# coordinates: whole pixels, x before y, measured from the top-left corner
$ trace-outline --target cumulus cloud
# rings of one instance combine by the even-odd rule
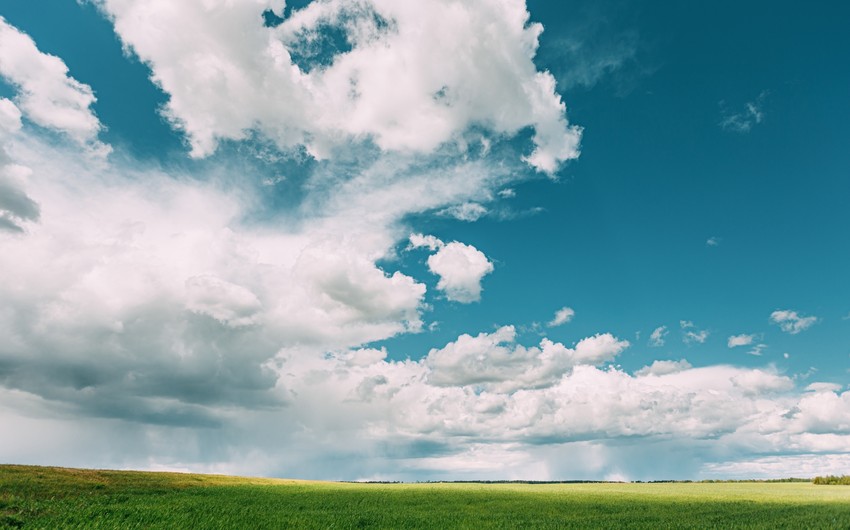
[[[427,248],[432,251],[436,251],[444,246],[443,241],[432,235],[425,235],[416,233],[409,236],[409,248]]]
[[[427,260],[429,270],[440,277],[437,288],[445,293],[446,297],[450,300],[465,303],[480,301],[482,291],[481,282],[482,278],[493,271],[494,267],[484,254],[473,246],[457,242],[451,242],[443,246]]]
[[[91,88],[68,75],[68,68],[60,58],[41,52],[29,36],[9,24],[4,18],[0,16],[0,76],[16,89],[15,103],[26,118],[39,125],[63,133],[75,142],[97,156],[106,155],[111,149],[97,140],[97,135],[103,127],[91,109],[96,99]]]
[[[511,392],[524,388],[541,388],[555,384],[567,371],[578,365],[596,365],[611,361],[630,345],[627,341],[622,341],[609,334],[600,334],[580,340],[573,349],[544,338],[537,347],[526,347],[515,344],[516,332],[514,326],[505,326],[490,334],[482,333],[476,336],[464,335],[440,349],[432,349],[423,362],[429,368],[428,383],[439,386],[473,386],[493,392]]]
[[[20,233],[24,231],[24,225],[28,222],[37,221],[40,215],[40,207],[26,192],[28,178],[31,172],[29,168],[16,164],[5,148],[9,139],[18,133],[22,126],[21,119],[22,113],[10,99],[0,98],[0,230]]]
[[[236,326],[242,326],[254,324],[262,306],[258,297],[252,292],[245,288],[209,275],[192,276],[186,280],[187,298],[187,308],[191,311],[209,316],[225,325]]]
[[[28,191],[40,207],[40,215],[23,236],[1,231],[0,271],[6,280],[0,288],[6,306],[0,317],[0,333],[11,338],[0,345],[0,381],[4,386],[39,395],[93,417],[122,417],[150,423],[216,424],[226,414],[217,406],[250,407],[284,403],[287,399],[274,388],[277,377],[269,365],[283,346],[309,343],[313,355],[340,348],[348,348],[421,328],[419,312],[426,286],[403,274],[379,268],[375,263],[393,244],[389,225],[380,233],[337,219],[349,229],[344,233],[326,217],[305,219],[300,227],[275,231],[241,222],[242,213],[254,202],[249,194],[234,194],[215,183],[178,179],[151,169],[123,167],[92,168],[69,153],[24,137],[16,149],[33,171]],[[76,177],[72,182],[65,178],[70,170]]]
[[[10,461],[66,465],[170,469],[315,478],[540,478],[657,477],[659,462],[699,472],[697,461],[724,461],[734,449],[746,456],[847,450],[848,392],[815,383],[804,394],[774,368],[692,367],[685,361],[657,361],[631,375],[613,363],[630,344],[607,332],[588,336],[571,346],[546,339],[525,345],[513,326],[459,337],[429,351],[388,350],[372,343],[422,329],[426,285],[397,269],[395,248],[412,230],[407,218],[465,203],[483,204],[518,179],[516,166],[492,159],[497,139],[524,129],[534,138],[526,160],[546,171],[577,154],[578,131],[569,126],[549,75],[537,71],[532,62],[540,27],[530,22],[523,2],[314,2],[273,29],[261,26],[263,9],[281,13],[283,2],[97,0],[128,49],[150,64],[153,78],[170,97],[165,114],[189,139],[195,157],[211,154],[219,141],[264,136],[282,150],[306,148],[320,160],[340,150],[346,155],[317,162],[292,210],[269,212],[262,187],[237,181],[224,155],[206,171],[187,174],[119,159],[94,168],[78,151],[28,130],[24,91],[14,100],[0,100],[4,171],[0,216],[17,228],[0,229],[0,337],[0,425],[17,436],[4,438],[3,455]],[[414,233],[409,246],[430,249],[429,265],[446,297],[462,302],[480,299],[482,277],[494,270],[491,261],[474,246]],[[91,93],[65,80],[57,86],[79,90],[67,101],[75,120],[90,113]],[[348,48],[330,54],[314,51],[329,44],[323,32],[342,28]],[[78,144],[96,148],[96,127],[63,130]]]
[[[678,361],[666,360],[655,360],[651,365],[643,367],[635,372],[635,376],[641,377],[653,375],[658,376],[680,372],[692,368],[691,364],[686,359],[682,359]]]
[[[170,95],[164,115],[188,136],[194,157],[211,155],[220,140],[242,140],[254,130],[275,141],[283,150],[302,145],[316,158],[326,158],[342,143],[368,138],[384,151],[430,152],[448,142],[455,142],[470,126],[482,127],[497,135],[511,135],[531,126],[533,149],[524,159],[538,171],[553,173],[563,161],[577,157],[581,130],[567,123],[564,104],[556,91],[554,78],[547,72],[538,72],[533,62],[542,25],[531,22],[523,1],[498,2],[483,0],[460,2],[434,0],[412,4],[381,0],[315,2],[295,11],[277,27],[264,27],[261,14],[266,10],[281,13],[283,0],[263,0],[245,3],[189,1],[176,5],[165,0],[96,0],[96,4],[112,19],[123,44],[151,67],[153,81]],[[341,50],[332,45],[332,31],[344,36]],[[189,28],[193,39],[183,38]]]
[[[752,344],[755,339],[755,335],[749,334],[742,334],[738,335],[734,335],[729,337],[727,341],[727,347],[732,348],[742,346],[746,346]]]
[[[814,316],[803,316],[792,310],[777,310],[771,313],[770,318],[771,322],[778,324],[783,331],[790,334],[797,334],[807,329],[817,322],[818,318]]]
[[[651,334],[649,340],[649,345],[655,347],[659,347],[665,345],[665,337],[668,333],[667,326],[660,326],[655,328]]]
[[[565,306],[557,311],[551,321],[546,324],[550,327],[555,327],[570,322],[575,315],[575,311],[571,308]]]

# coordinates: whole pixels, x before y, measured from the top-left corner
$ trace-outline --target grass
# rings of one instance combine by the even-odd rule
[[[358,484],[246,478],[192,474],[86,470],[24,466],[0,466],[0,528],[300,528],[767,528],[850,528],[850,488],[808,483],[682,483],[602,484]]]

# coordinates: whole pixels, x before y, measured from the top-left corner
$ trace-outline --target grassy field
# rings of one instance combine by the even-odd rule
[[[83,470],[21,466],[0,466],[0,528],[473,528],[850,528],[850,486],[818,486],[808,483],[545,484],[357,484],[245,478],[189,474]]]

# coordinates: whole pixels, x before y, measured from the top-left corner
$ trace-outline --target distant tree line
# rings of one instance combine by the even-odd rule
[[[817,485],[850,485],[850,475],[834,476],[836,475],[829,475],[827,476],[818,476],[813,479],[813,483]]]

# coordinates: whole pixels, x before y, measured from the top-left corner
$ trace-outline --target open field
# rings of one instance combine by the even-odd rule
[[[246,478],[187,474],[84,470],[22,466],[0,466],[0,528],[459,528],[850,528],[850,486],[818,486],[808,483],[511,484],[358,484]]]

